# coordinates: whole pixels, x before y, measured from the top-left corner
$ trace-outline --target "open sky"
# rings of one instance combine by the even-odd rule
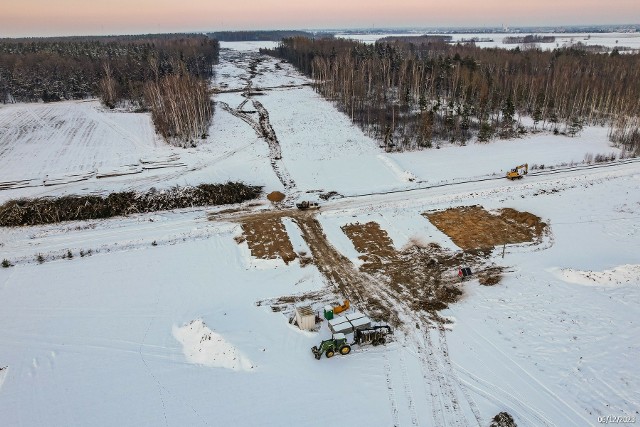
[[[320,1],[298,0],[117,0],[101,1],[79,0],[1,0],[0,15],[0,37],[101,34],[131,34],[135,33],[257,29],[309,29],[363,27],[404,27],[536,25],[607,24],[635,24],[640,22],[640,0],[538,0],[525,2],[514,0],[329,0]]]

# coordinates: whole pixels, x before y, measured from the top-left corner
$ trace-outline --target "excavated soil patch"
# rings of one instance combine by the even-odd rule
[[[282,216],[292,218],[298,226],[305,241],[312,252],[307,256],[333,288],[332,294],[348,299],[375,319],[386,321],[396,325],[401,323],[398,312],[408,309],[414,312],[428,313],[430,318],[439,322],[446,322],[437,312],[459,299],[462,293],[457,272],[461,266],[473,267],[474,273],[480,275],[488,268],[487,251],[453,251],[447,250],[434,243],[428,244],[415,243],[400,251],[395,249],[387,232],[374,222],[349,224],[342,227],[343,232],[350,238],[364,263],[359,269],[329,242],[320,223],[312,212],[293,210],[254,213],[234,219],[241,223],[243,233],[238,242],[246,240],[254,257],[267,259],[280,258],[289,262],[300,256],[295,253],[281,221]],[[278,310],[288,311],[287,304],[293,306],[293,301],[283,300],[270,302]]]
[[[505,244],[532,242],[540,239],[547,225],[539,217],[527,212],[522,212],[509,208],[499,210],[496,214],[488,212],[480,206],[468,206],[447,209],[443,211],[424,213],[428,220],[444,233],[448,235],[456,245],[465,250],[488,249]]]
[[[458,267],[482,264],[484,254],[477,252],[453,252],[445,250],[436,244],[422,245],[412,245],[401,251],[396,251],[387,232],[374,222],[364,223],[354,223],[343,226],[342,230],[352,242],[364,262],[359,270],[374,277],[378,283],[385,286],[384,293],[391,293],[399,300],[409,304],[412,309],[428,311],[437,317],[436,311],[444,309],[450,304],[458,300],[463,293],[456,285],[459,280],[456,275]],[[376,295],[373,291],[369,295]]]
[[[357,223],[353,224],[347,224],[341,228],[353,243],[357,251],[363,255],[358,256],[364,263],[362,269],[370,269],[378,267],[383,263],[388,262],[396,258],[397,254],[389,237],[386,231],[380,228],[379,224],[373,222],[369,222],[364,224]]]
[[[292,261],[297,257],[285,228],[279,216],[272,217],[268,216],[253,218],[244,220],[241,224],[243,234],[239,242],[246,241],[253,257],[263,259],[275,259],[280,258],[287,264]]]

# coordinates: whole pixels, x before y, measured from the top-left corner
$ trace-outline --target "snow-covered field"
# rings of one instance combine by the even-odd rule
[[[48,426],[323,425],[343,414],[352,426],[486,426],[497,412],[508,411],[520,426],[598,426],[598,417],[612,415],[638,416],[640,381],[636,364],[640,349],[640,225],[640,163],[633,161],[531,172],[524,180],[512,182],[501,178],[505,170],[521,163],[553,165],[583,161],[585,154],[619,152],[607,142],[606,129],[587,128],[577,138],[539,134],[522,139],[389,155],[313,91],[289,65],[264,57],[252,78],[248,68],[261,44],[224,43],[215,86],[241,90],[250,79],[253,89],[283,86],[256,97],[266,109],[283,153],[279,164],[295,182],[295,189],[285,189],[274,171],[266,142],[244,121],[218,106],[208,139],[191,150],[169,148],[153,134],[148,115],[104,111],[96,102],[0,106],[0,181],[29,181],[29,186],[0,190],[0,202],[17,197],[192,184],[239,179],[296,197],[316,196],[310,190],[335,191],[347,197],[325,201],[317,216],[330,243],[358,266],[358,253],[339,227],[347,223],[375,221],[387,232],[398,250],[412,241],[434,242],[455,250],[453,242],[419,214],[426,211],[478,204],[490,210],[508,207],[537,214],[550,225],[550,234],[538,245],[512,245],[495,251],[491,260],[507,268],[500,285],[483,287],[474,279],[464,282],[464,298],[441,313],[452,321],[441,334],[434,332],[431,353],[422,353],[407,329],[399,328],[394,342],[381,347],[354,347],[353,354],[315,361],[309,349],[330,335],[325,325],[319,332],[304,332],[289,324],[286,316],[259,301],[313,291],[332,291],[317,266],[252,259],[246,243],[237,244],[241,226],[230,221],[207,221],[207,212],[225,209],[192,209],[96,221],[0,230],[0,257],[16,265],[0,270],[0,426]],[[97,170],[143,164],[150,159],[181,164],[117,177],[96,178]],[[295,222],[283,220],[296,251],[310,252]],[[68,176],[87,171],[86,180],[43,186],[46,176]],[[225,92],[214,98],[235,108],[245,99],[237,92]],[[260,206],[242,209],[272,209],[265,199]],[[40,253],[48,260],[41,264],[35,258]],[[72,259],[59,257],[70,250]]]
[[[590,46],[596,45],[605,46],[612,49],[616,47],[625,47],[637,50],[640,49],[640,33],[596,33],[592,34],[580,33],[542,33],[538,35],[549,35],[555,37],[554,43],[541,43],[537,44],[540,49],[549,50],[562,47],[568,47],[578,43]],[[459,42],[463,43],[472,39],[477,39],[476,46],[486,48],[498,47],[511,49],[518,44],[504,44],[503,41],[506,37],[523,37],[529,33],[447,33],[446,36],[451,36],[453,42]],[[336,37],[347,38],[357,40],[366,43],[373,43],[380,38],[390,36],[406,36],[406,33],[398,34],[391,34],[336,34]],[[422,33],[409,34],[412,35],[418,35]]]

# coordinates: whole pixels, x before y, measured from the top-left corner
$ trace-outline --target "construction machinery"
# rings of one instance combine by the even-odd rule
[[[337,315],[338,314],[343,312],[349,309],[350,308],[350,304],[349,300],[344,300],[342,305],[334,306],[333,309],[333,314]]]
[[[528,164],[526,163],[521,165],[520,165],[512,169],[506,174],[506,178],[513,180],[518,179],[522,179],[522,177],[528,173]]]
[[[353,344],[363,345],[364,344],[371,344],[375,346],[385,344],[386,340],[386,336],[392,334],[392,328],[387,325],[379,325],[377,326],[373,326],[369,328],[356,329],[354,332],[354,340]]]
[[[315,209],[319,209],[320,205],[316,202],[306,201],[302,201],[298,203],[297,202],[296,207],[301,210]]]
[[[319,346],[315,346],[311,349],[316,359],[320,360],[323,352],[328,359],[334,356],[336,352],[338,352],[343,355],[348,355],[351,351],[351,346],[347,343],[347,339],[343,333],[338,333],[333,335],[331,339],[325,340],[321,342]]]

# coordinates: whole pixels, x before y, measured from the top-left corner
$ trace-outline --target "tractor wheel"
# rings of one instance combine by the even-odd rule
[[[350,353],[351,349],[352,348],[348,345],[344,345],[340,348],[340,352],[342,355],[346,355]]]
[[[327,358],[330,358],[334,356],[335,352],[331,349],[327,350],[325,354]]]

